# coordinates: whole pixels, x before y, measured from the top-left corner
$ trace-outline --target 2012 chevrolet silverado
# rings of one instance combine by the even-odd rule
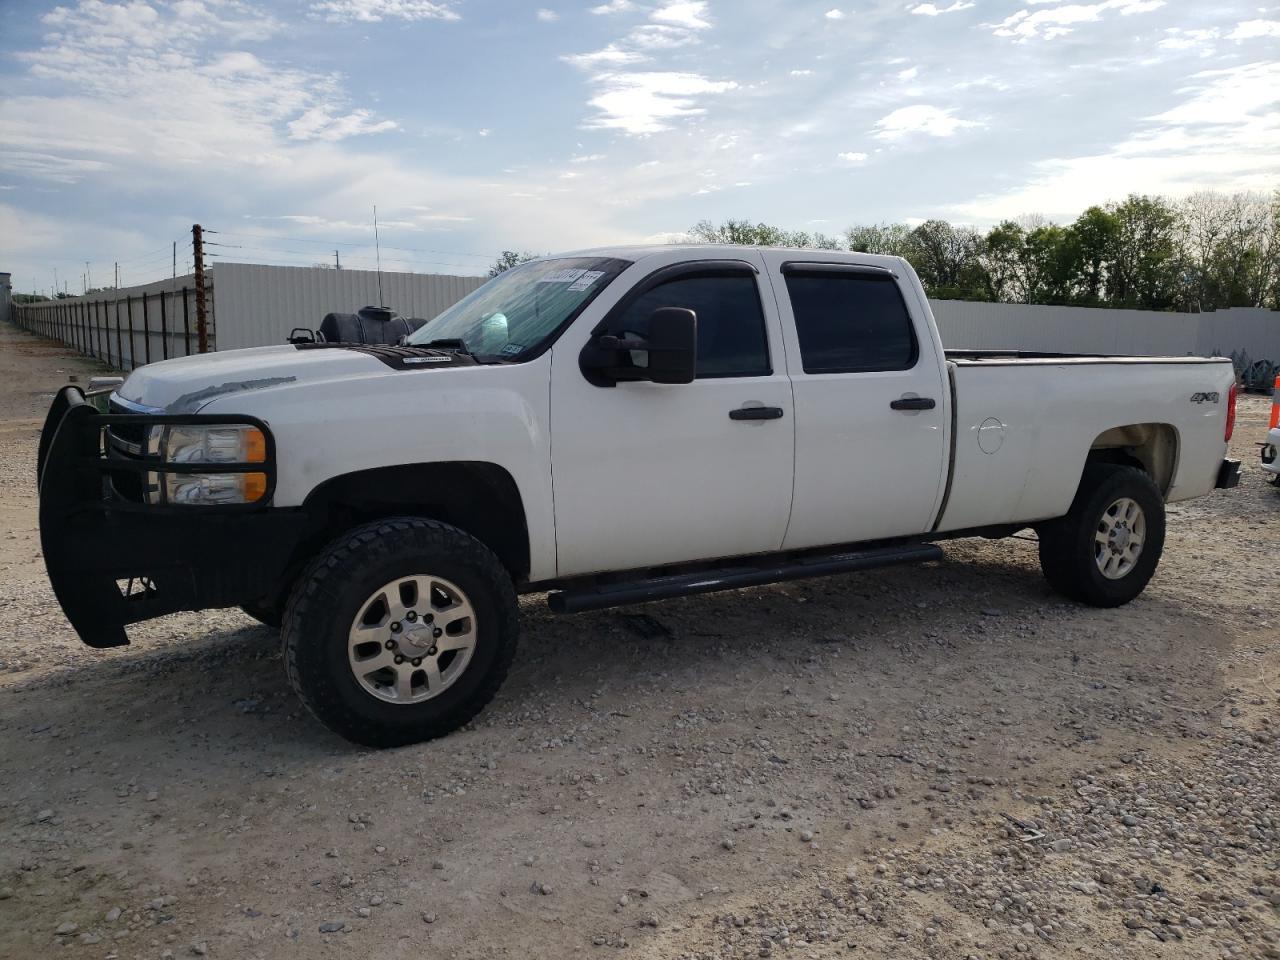
[[[1112,607],[1136,597],[1154,574],[1165,539],[1165,504],[1236,485],[1239,463],[1223,459],[1234,418],[1235,382],[1230,360],[945,351],[919,279],[902,259],[825,251],[668,245],[588,251],[534,261],[501,274],[394,346],[317,342],[225,352],[155,363],[132,372],[101,413],[72,385],[57,394],[40,442],[40,525],[49,578],[68,619],[89,646],[127,644],[126,625],[172,612],[235,605],[282,629],[287,672],[300,697],[320,721],[352,741],[385,747],[443,735],[477,715],[502,683],[517,647],[517,593],[546,592],[553,610],[569,612],[943,557],[938,540],[1037,530],[1042,569],[1053,588],[1084,603]]]

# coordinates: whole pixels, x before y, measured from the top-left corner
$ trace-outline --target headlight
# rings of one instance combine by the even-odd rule
[[[157,449],[163,462],[188,465],[207,464],[213,469],[207,473],[161,473],[152,475],[151,501],[195,505],[253,503],[263,498],[267,490],[266,472],[215,472],[218,464],[266,463],[266,439],[262,430],[250,425],[224,424],[207,426],[193,425],[168,425],[153,428],[150,447]]]

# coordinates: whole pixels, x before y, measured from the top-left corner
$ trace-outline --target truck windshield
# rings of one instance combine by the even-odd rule
[[[576,257],[534,261],[506,270],[418,329],[407,339],[410,344],[425,345],[438,340],[460,339],[468,351],[482,362],[518,361],[530,357],[562,331],[630,262],[602,257]]]

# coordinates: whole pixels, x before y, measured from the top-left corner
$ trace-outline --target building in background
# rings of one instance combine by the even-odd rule
[[[1179,313],[1069,306],[1049,306],[945,300],[930,300],[944,346],[950,349],[1006,349],[1054,353],[1156,356],[1231,355],[1239,368],[1259,359],[1280,364],[1280,312],[1257,308],[1235,308],[1203,313]],[[485,282],[484,277],[218,263],[206,273],[206,309],[209,349],[224,350],[285,343],[293,328],[318,328],[326,312],[349,312],[380,302],[404,316],[432,318]],[[120,369],[199,351],[194,276],[186,275],[145,285],[16,307],[11,310],[20,326],[61,340]]]

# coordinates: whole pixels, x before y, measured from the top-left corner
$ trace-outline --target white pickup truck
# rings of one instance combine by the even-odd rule
[[[59,392],[40,442],[41,532],[50,581],[73,627],[93,647],[127,644],[125,625],[175,611],[237,605],[282,631],[288,677],[322,723],[355,742],[386,747],[439,736],[467,722],[492,699],[517,647],[517,593],[547,593],[552,610],[570,612],[942,557],[937,540],[1038,530],[1042,568],[1053,588],[1084,603],[1112,607],[1136,597],[1154,573],[1164,542],[1164,504],[1236,485],[1240,464],[1224,459],[1236,398],[1229,359],[1074,356],[944,350],[920,281],[903,259],[824,251],[668,245],[587,251],[529,262],[493,279],[394,347],[311,342],[167,360],[135,370],[99,411],[73,386]]]

